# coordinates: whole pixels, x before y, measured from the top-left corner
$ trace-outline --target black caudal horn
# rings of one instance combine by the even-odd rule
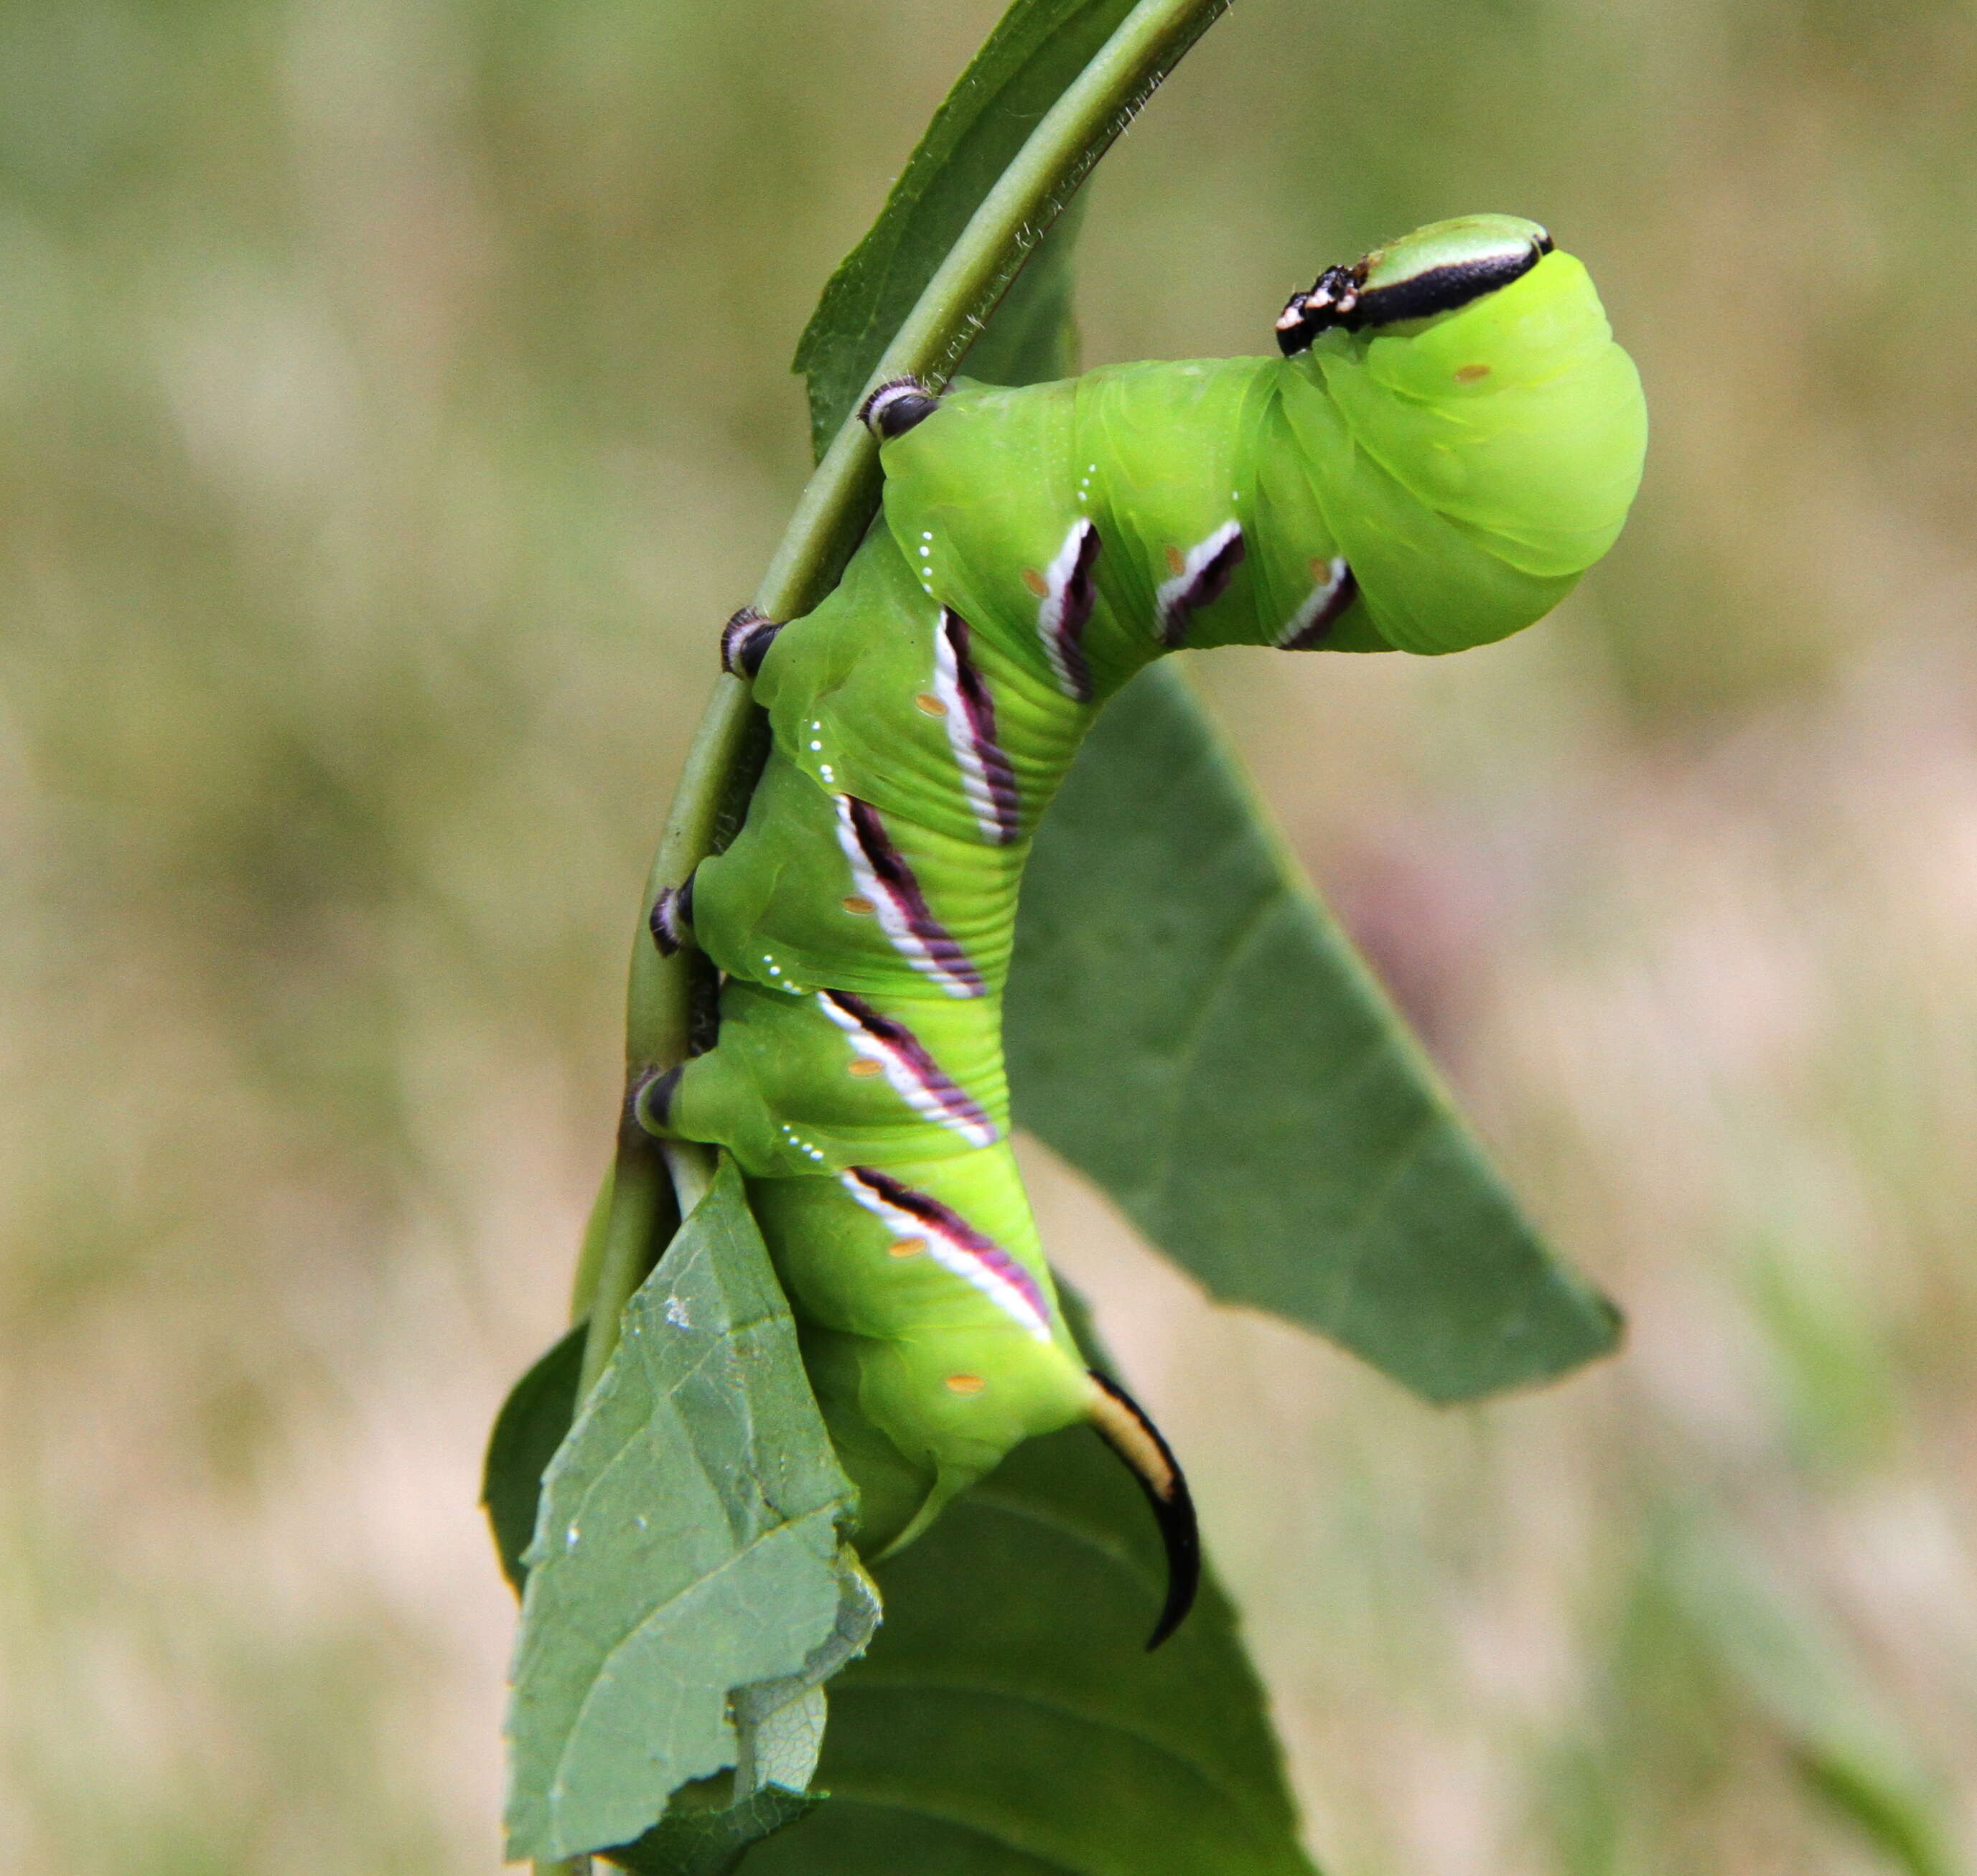
[[[1115,1382],[1094,1370],[1089,1374],[1094,1387],[1090,1419],[1096,1430],[1132,1472],[1148,1500],[1164,1545],[1169,1574],[1165,1603],[1146,1647],[1151,1652],[1170,1637],[1191,1609],[1198,1590],[1200,1571],[1200,1539],[1196,1515],[1186,1480],[1168,1443],[1142,1409]]]

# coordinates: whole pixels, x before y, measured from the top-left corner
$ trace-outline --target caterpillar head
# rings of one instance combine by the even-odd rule
[[[1586,269],[1534,222],[1493,215],[1434,224],[1375,250],[1350,268],[1328,269],[1309,292],[1295,296],[1280,321],[1285,418],[1328,499],[1325,515],[1361,600],[1325,642],[1335,649],[1446,652],[1492,641],[1528,625],[1550,610],[1617,536],[1641,477],[1647,423],[1637,372],[1617,344]]]
[[[1353,264],[1327,268],[1309,290],[1292,295],[1276,324],[1279,348],[1286,357],[1305,351],[1320,333],[1335,328],[1350,331],[1407,326],[1451,312],[1518,279],[1553,249],[1550,233],[1537,223],[1508,216],[1480,215],[1432,223],[1370,252]]]

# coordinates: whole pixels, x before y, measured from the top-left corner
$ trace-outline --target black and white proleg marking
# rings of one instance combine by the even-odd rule
[[[764,658],[782,627],[751,605],[738,610],[728,621],[722,632],[721,645],[722,671],[751,681],[757,674]]]
[[[654,901],[649,916],[649,929],[655,944],[662,956],[671,956],[691,941],[694,875],[691,875],[679,886],[663,889]]]
[[[939,398],[910,377],[889,381],[877,387],[861,405],[856,416],[883,442],[896,439],[926,419],[938,408]]]

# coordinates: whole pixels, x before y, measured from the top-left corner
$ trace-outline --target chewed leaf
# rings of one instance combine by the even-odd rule
[[[675,1790],[749,1759],[748,1727],[780,1711],[864,1644],[876,1614],[868,1585],[839,1544],[853,1495],[833,1456],[800,1365],[793,1324],[732,1168],[727,1165],[627,1310],[620,1346],[546,1474],[523,1608],[510,1719],[509,1855],[546,1861],[635,1841],[658,1822]]]
[[[942,1876],[1162,1876],[1200,1871],[1219,1876],[1312,1876],[1260,1688],[1229,1605],[1210,1571],[1190,1618],[1156,1653],[1144,1647],[1166,1567],[1154,1527],[1134,1482],[1089,1429],[1074,1429],[1025,1444],[913,1545],[879,1568],[888,1623],[868,1653],[830,1684],[831,1721],[818,1776],[831,1797],[809,1818],[750,1855],[748,1876],[875,1876],[875,1872],[941,1872]],[[1066,1312],[1081,1330],[1082,1309],[1067,1291]]]

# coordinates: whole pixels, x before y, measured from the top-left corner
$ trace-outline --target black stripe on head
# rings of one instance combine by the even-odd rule
[[[1413,269],[1385,280],[1377,277],[1381,267],[1391,265],[1391,249],[1378,249],[1351,265],[1325,269],[1309,290],[1292,295],[1275,324],[1280,351],[1289,357],[1306,351],[1320,334],[1335,327],[1349,331],[1368,330],[1450,312],[1519,279],[1554,248],[1550,236],[1533,223],[1526,238],[1507,236],[1470,256]]]
[[[1451,312],[1510,284],[1530,271],[1550,248],[1548,239],[1542,249],[1535,243],[1520,250],[1427,269],[1389,284],[1362,288],[1352,314],[1340,321],[1349,331],[1372,328]]]
[[[648,1133],[664,1137],[668,1133],[671,1106],[684,1070],[676,1065],[652,1077],[640,1089],[634,1100],[634,1112],[641,1126]]]

